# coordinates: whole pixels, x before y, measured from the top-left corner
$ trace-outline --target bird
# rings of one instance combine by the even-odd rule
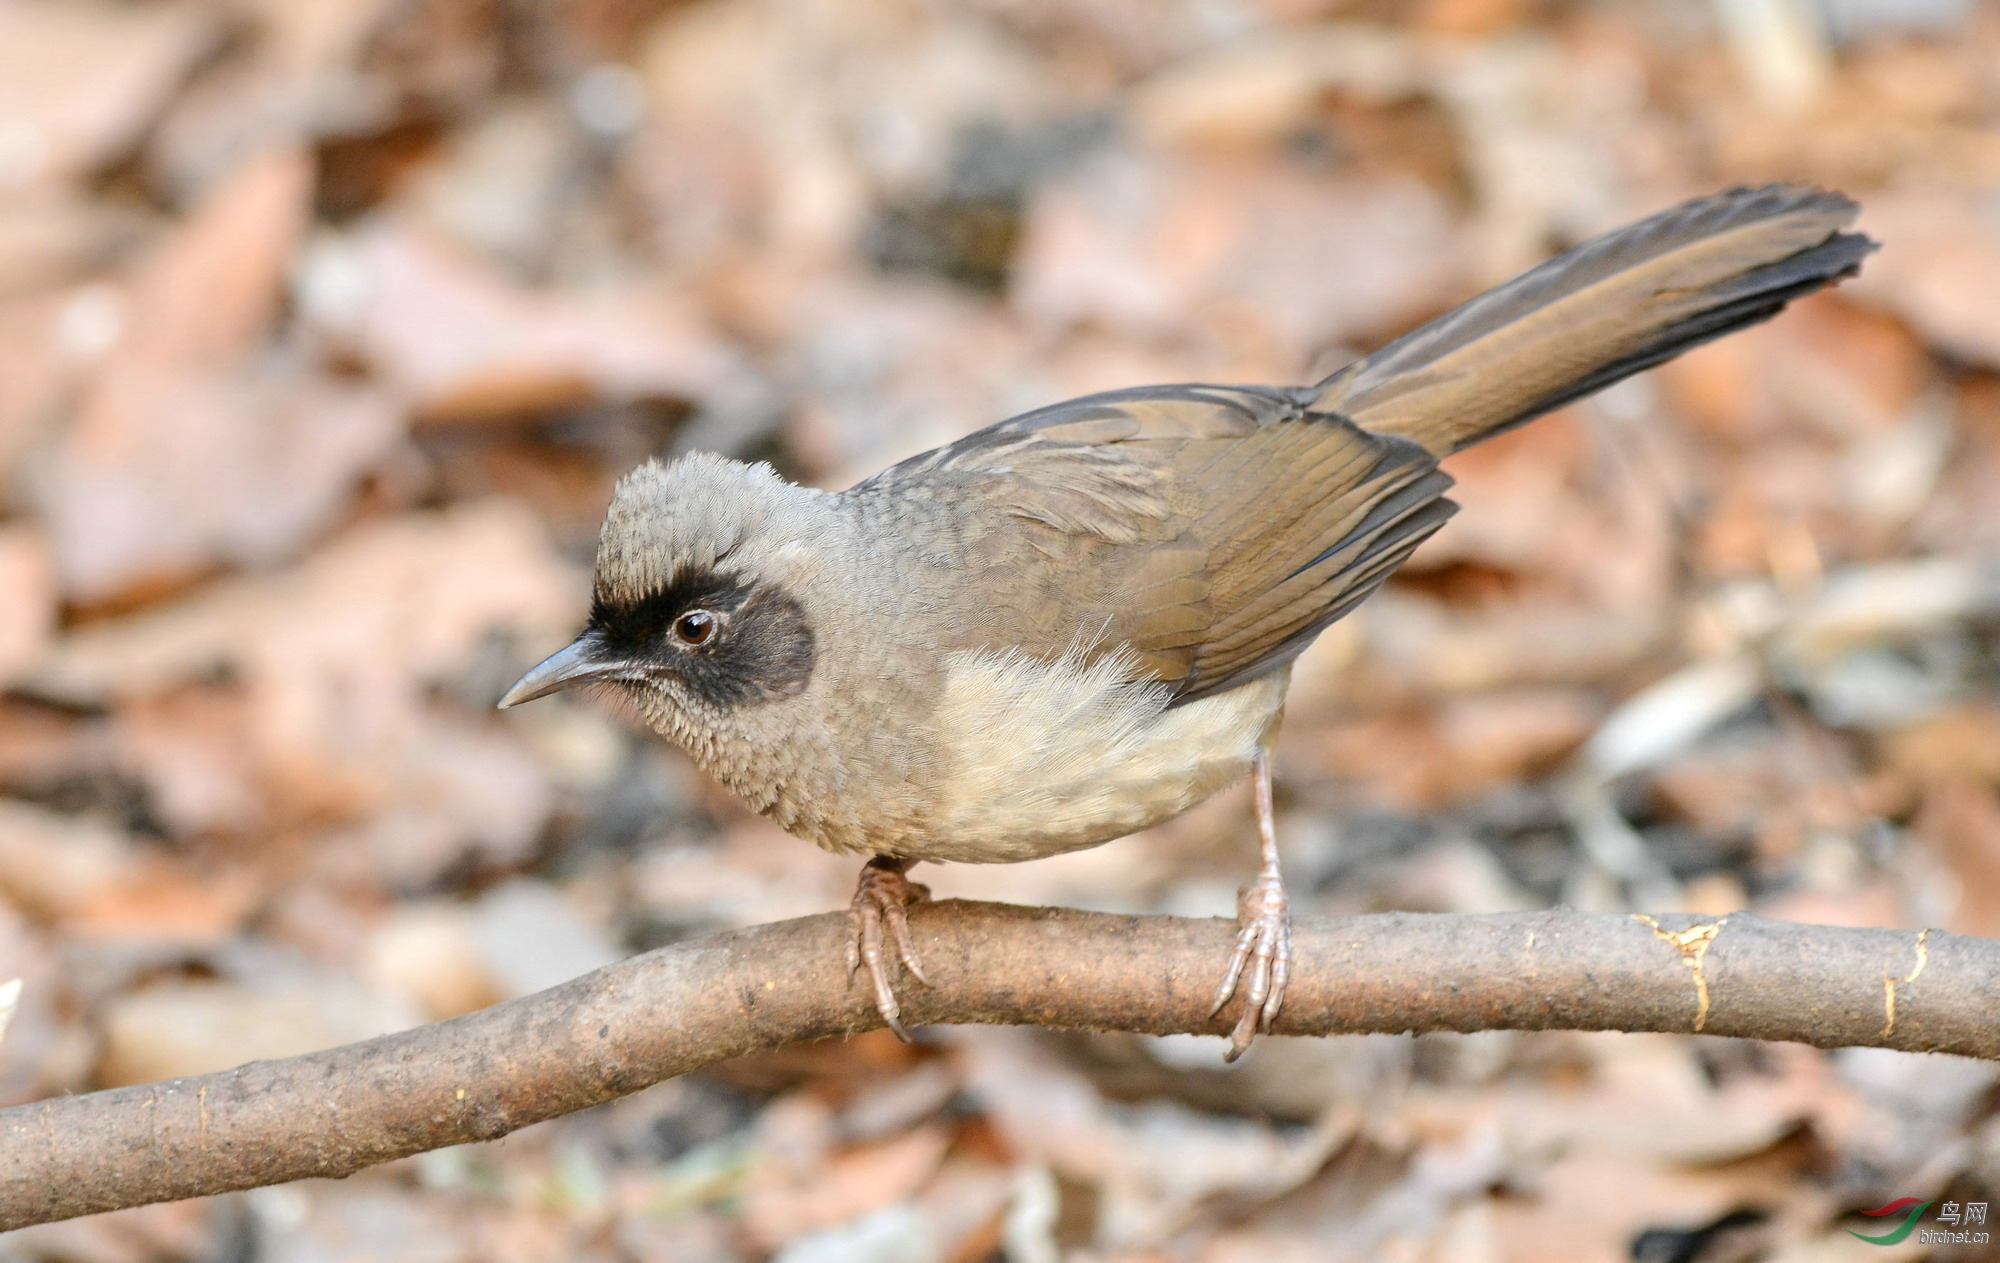
[[[892,967],[929,986],[905,914],[929,889],[907,878],[913,863],[1017,863],[1097,845],[1163,823],[1249,775],[1262,861],[1238,898],[1238,932],[1213,994],[1211,1018],[1242,997],[1225,1056],[1233,1062],[1279,1014],[1291,973],[1290,914],[1272,813],[1272,749],[1294,660],[1324,630],[1376,591],[1455,512],[1442,459],[1725,334],[1773,317],[1791,300],[1853,275],[1877,243],[1849,229],[1860,208],[1839,192],[1777,183],[1701,197],[1578,245],[1305,387],[1169,384],[1116,390],[1036,409],[898,463],[842,491],[793,485],[765,466],[700,452],[644,463],[618,480],[601,529],[589,616],[576,640],[529,670],[500,700],[504,708],[578,685],[608,685],[715,779],[785,830],[831,851],[866,856],[851,904],[845,961],[851,986],[862,969],[883,1022],[906,1040]]]

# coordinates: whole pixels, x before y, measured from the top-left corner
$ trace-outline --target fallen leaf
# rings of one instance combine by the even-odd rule
[[[200,1074],[234,1067],[250,1060],[284,1058],[382,1034],[408,1025],[405,1016],[348,987],[329,985],[255,989],[221,980],[168,981],[120,996],[107,1007],[103,1020],[104,1043],[96,1077],[102,1086],[118,1086]]]
[[[384,989],[403,994],[423,1009],[431,1020],[446,1020],[506,999],[483,953],[473,910],[463,905],[444,903],[411,903],[402,905],[370,933],[362,954],[362,965],[368,977]]]
[[[18,525],[0,525],[0,681],[11,680],[45,654],[52,640],[56,624],[58,603],[54,571],[46,539],[37,528]]]
[[[1353,183],[1301,178],[1265,167],[1192,156],[1118,154],[1104,158],[1040,194],[1030,205],[1026,234],[1014,265],[1013,300],[1025,321],[1049,336],[1097,323],[1138,338],[1193,332],[1207,322],[1236,322],[1235,340],[1266,338],[1262,375],[1290,372],[1323,345],[1406,321],[1437,301],[1454,278],[1454,237],[1448,211],[1429,188],[1409,179]]]
[[[1940,776],[1927,790],[1913,830],[1936,846],[1960,887],[1959,897],[1948,927],[1955,932],[1990,937],[2000,936],[2000,800],[1990,785],[1948,774]]]
[[[197,873],[162,856],[146,856],[96,897],[77,907],[65,923],[80,939],[193,949],[216,947],[236,932],[252,911],[261,892],[259,876],[249,869],[231,869],[219,875]]]
[[[1879,194],[1867,198],[1862,228],[1887,244],[1852,287],[1854,293],[1882,304],[1908,321],[1922,335],[1939,348],[1977,363],[2000,366],[2000,314],[1990,297],[2000,290],[2000,219],[1973,193],[1931,188]]]
[[[132,589],[183,579],[221,562],[268,563],[290,554],[331,519],[364,471],[384,457],[400,435],[401,417],[373,388],[301,378],[301,366],[277,360],[253,367],[250,356],[267,335],[308,209],[311,173],[306,154],[280,149],[247,164],[162,246],[136,278],[124,311],[122,335],[38,484],[64,589],[73,600],[106,601]]]
[[[15,905],[41,918],[62,919],[77,915],[92,904],[111,895],[137,872],[139,858],[136,843],[120,831],[90,820],[69,817],[12,800],[0,799],[0,888]]]
[[[549,776],[505,731],[471,724],[435,707],[428,690],[464,664],[490,635],[551,647],[570,633],[584,601],[577,574],[553,554],[541,528],[515,508],[498,502],[376,522],[356,530],[294,571],[216,584],[174,604],[93,625],[60,643],[34,675],[38,691],[101,700],[155,697],[227,670],[245,689],[243,730],[226,738],[247,742],[266,813],[275,822],[340,824],[350,845],[327,847],[325,863],[368,866],[398,881],[422,884],[471,848],[491,862],[514,862],[533,844],[552,805]],[[226,793],[189,806],[204,812],[232,808]],[[204,796],[228,788],[212,781],[187,790]],[[150,764],[161,775],[170,767],[165,752]]]
[[[742,387],[745,370],[731,349],[705,331],[695,313],[668,295],[636,291],[599,295],[542,293],[517,285],[494,269],[406,227],[387,221],[321,253],[304,280],[306,308],[337,335],[350,337],[396,392],[424,420],[436,422],[522,415],[587,400],[671,399],[698,402]]]
[[[0,7],[0,189],[70,179],[92,172],[121,153],[139,137],[166,96],[219,34],[219,10],[190,2],[133,6],[89,0],[67,0],[63,3],[11,3]]]
[[[744,1226],[763,1248],[772,1248],[806,1234],[853,1222],[910,1197],[935,1174],[951,1141],[949,1129],[935,1125],[921,1127],[896,1137],[849,1150],[810,1172],[806,1180],[776,1182],[773,1168],[757,1168],[743,1192]]]

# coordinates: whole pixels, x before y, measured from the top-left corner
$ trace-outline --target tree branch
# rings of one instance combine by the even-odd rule
[[[881,1026],[864,992],[842,977],[846,917],[835,913],[707,936],[629,959],[552,989],[442,1023],[326,1051],[212,1074],[39,1102],[0,1111],[0,1229],[137,1205],[318,1176],[337,1176],[421,1150],[497,1137],[733,1056]],[[2000,942],[1927,931],[1860,930],[1773,922],[1740,913],[1714,921],[1552,911],[1481,916],[1395,914],[1297,922],[1292,984],[1278,1030],[1290,1034],[1510,1029],[1693,1031],[1832,1046],[1869,1045],[2000,1058]],[[1226,1031],[1234,1017],[1205,1014],[1234,932],[1229,921],[1124,916],[954,901],[913,908],[910,920],[932,987],[903,982],[905,1020],[923,1023],[1020,1023],[1158,1033]]]

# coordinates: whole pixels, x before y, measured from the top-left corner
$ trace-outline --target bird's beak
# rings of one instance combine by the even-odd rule
[[[602,647],[593,633],[586,632],[564,648],[533,667],[514,684],[498,703],[499,708],[506,708],[539,698],[577,684],[625,673],[630,670],[630,664],[620,660],[607,660],[599,654]]]

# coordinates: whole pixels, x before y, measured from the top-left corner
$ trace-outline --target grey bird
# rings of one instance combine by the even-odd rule
[[[1696,200],[1573,248],[1310,386],[1163,385],[1097,394],[1008,419],[833,493],[789,484],[767,467],[700,453],[636,468],[619,482],[602,528],[589,621],[574,642],[529,671],[500,702],[506,707],[585,682],[613,685],[712,776],[786,830],[833,851],[868,855],[852,905],[849,978],[865,966],[880,1014],[902,1036],[891,963],[924,982],[904,908],[929,893],[904,875],[914,861],[1013,863],[1100,844],[1173,818],[1250,772],[1263,865],[1239,896],[1239,935],[1214,994],[1214,1012],[1243,993],[1228,1055],[1233,1061],[1280,1010],[1290,969],[1289,914],[1272,824],[1270,752],[1293,661],[1324,629],[1373,593],[1454,511],[1440,459],[1724,334],[1774,316],[1789,300],[1854,274],[1875,243],[1846,229],[1858,208],[1839,193],[1769,185]]]

